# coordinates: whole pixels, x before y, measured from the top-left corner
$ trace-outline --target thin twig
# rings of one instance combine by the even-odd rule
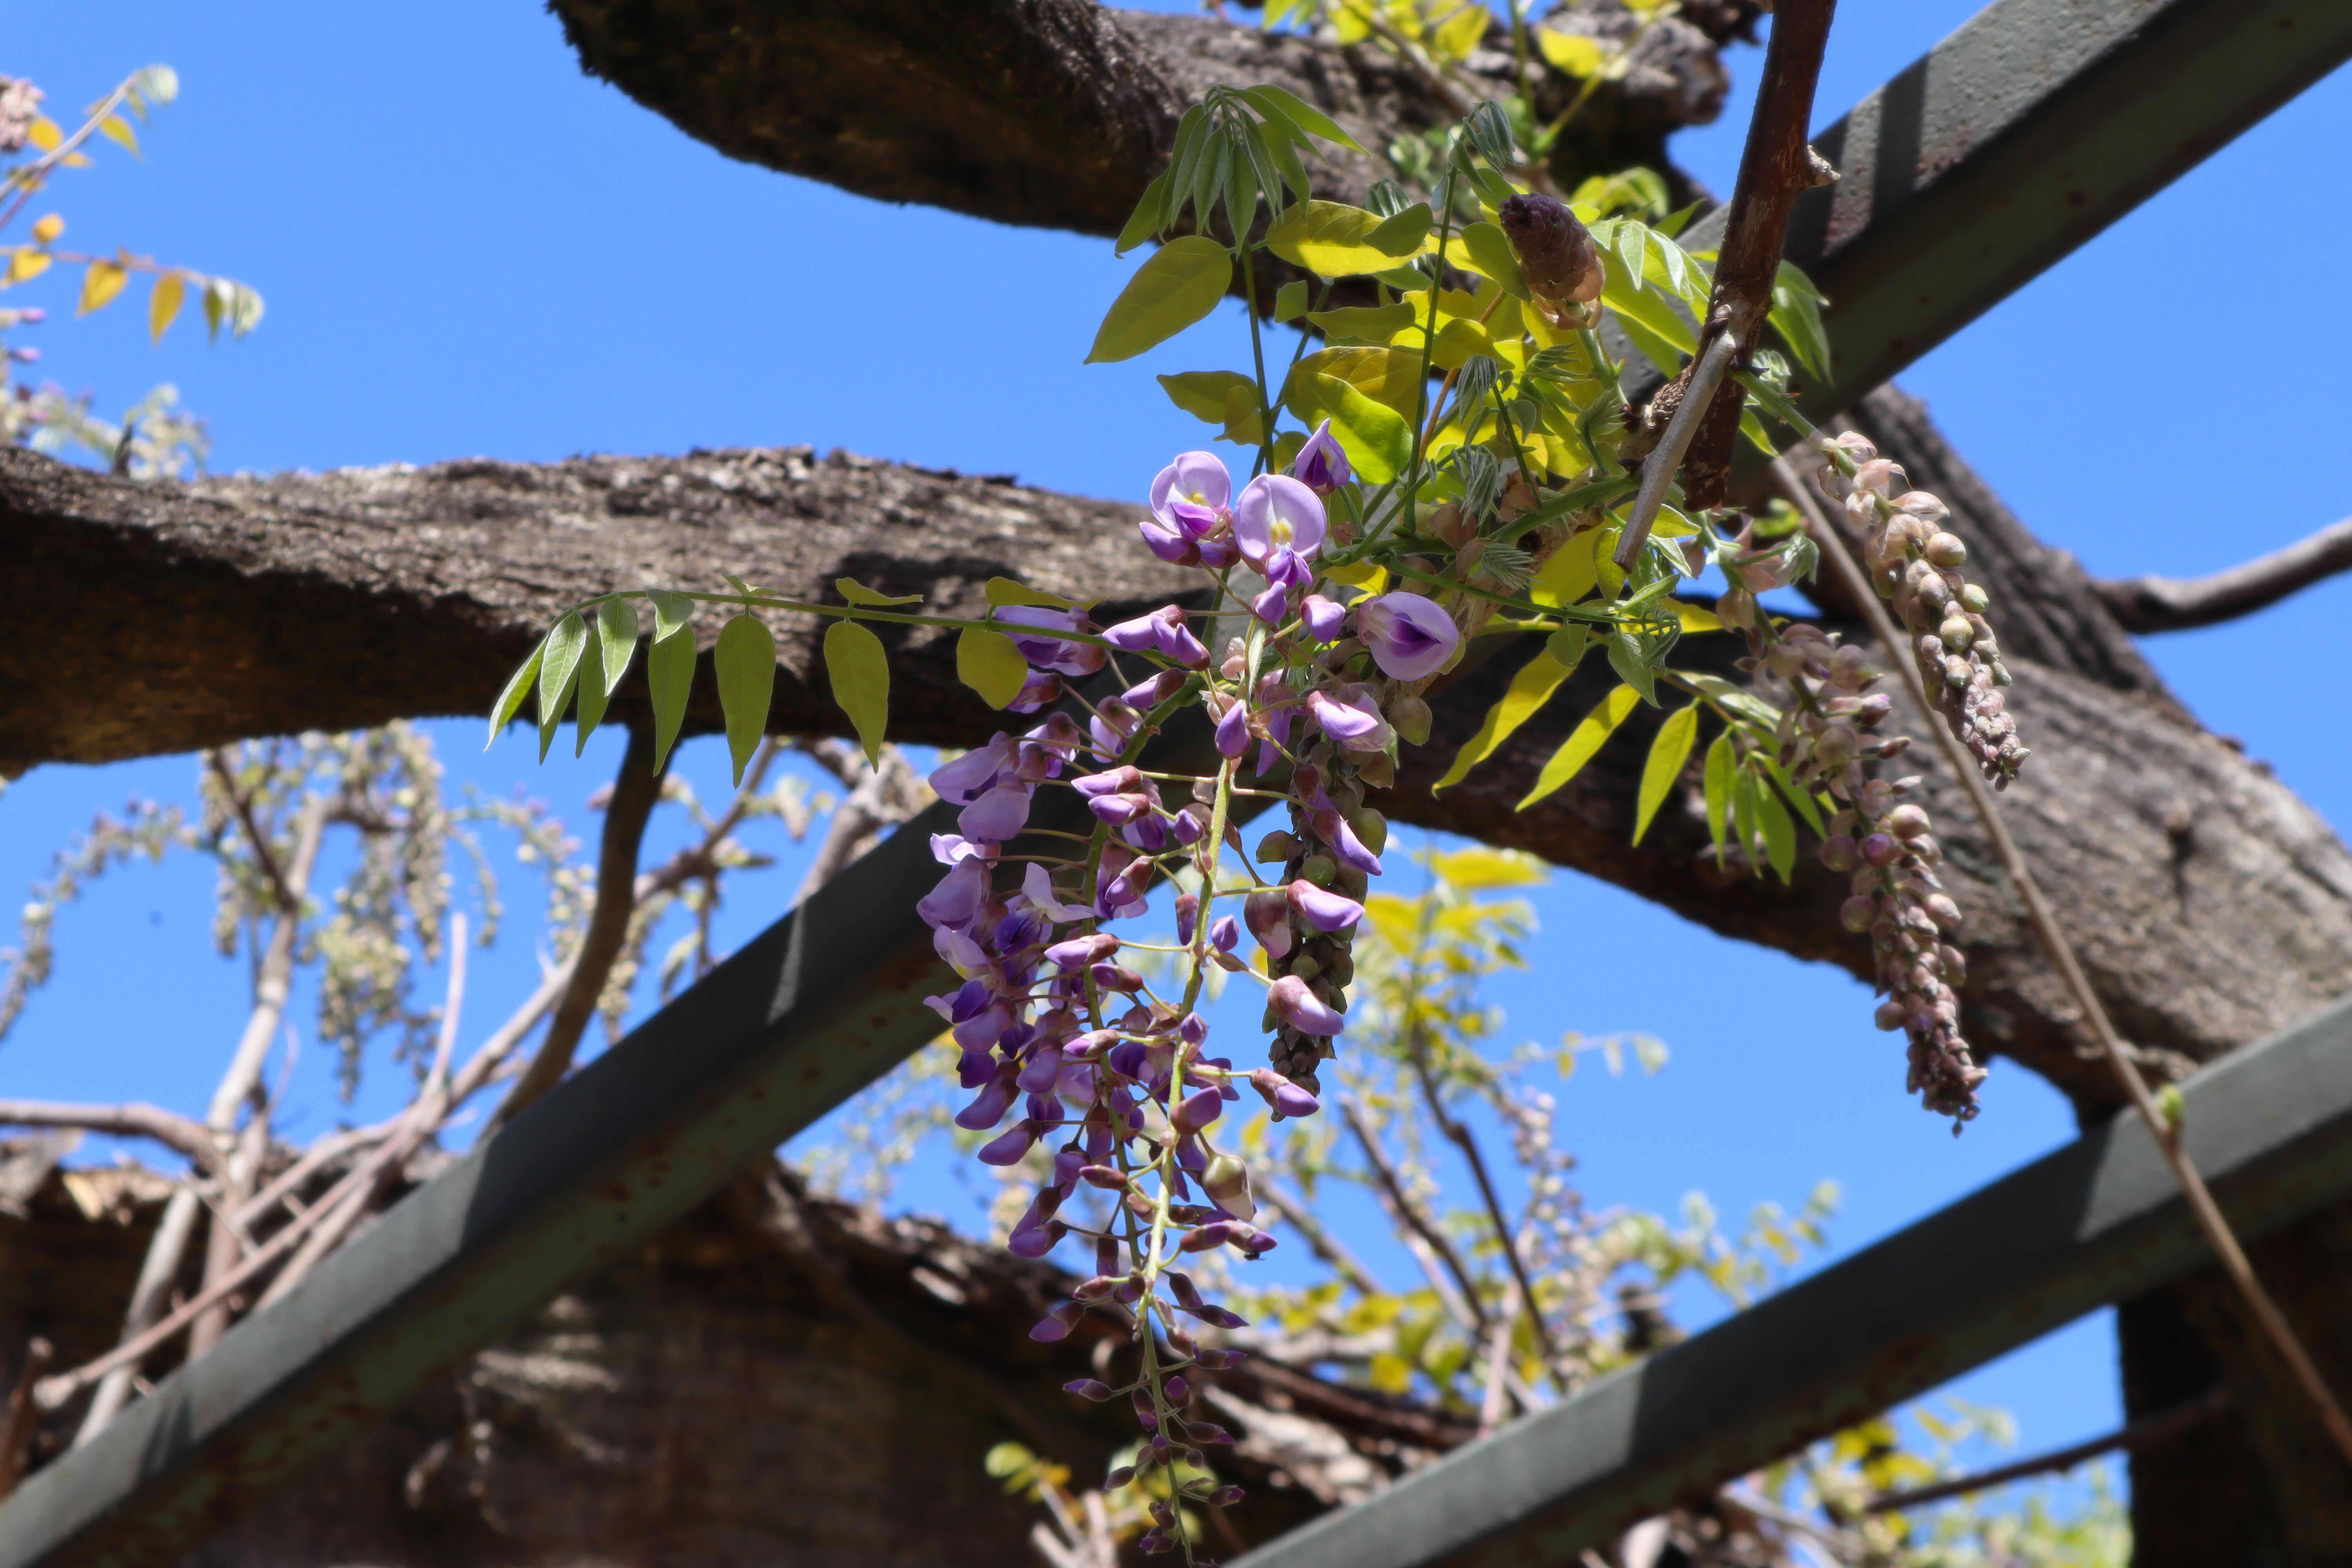
[[[1411,1053],[1413,1068],[1433,1121],[1441,1132],[1460,1150],[1473,1172],[1497,1240],[1512,1275],[1552,1377],[1559,1382],[1556,1348],[1536,1298],[1534,1289],[1481,1151],[1470,1129],[1449,1113],[1443,1102],[1426,1060],[1425,1042],[1417,1026],[1412,1032]]]
[[[0,1100],[0,1125],[74,1128],[117,1137],[141,1137],[158,1142],[186,1157],[198,1171],[208,1174],[218,1171],[221,1160],[208,1131],[194,1120],[150,1104],[135,1102],[110,1106],[24,1100]]]
[[[1706,407],[1738,352],[1737,340],[1725,333],[1709,342],[1693,366],[1689,380],[1661,438],[1644,460],[1640,486],[1630,510],[1612,559],[1621,570],[1630,571],[1646,545],[1656,517],[1685,454],[1697,432]]]
[[[2352,569],[2352,519],[2343,520],[2277,552],[2219,573],[2190,580],[2147,574],[2125,580],[2094,580],[2093,590],[2111,614],[2128,632],[2147,633],[2189,629],[2223,623],[2261,610],[2323,580]]]
[[[1448,1237],[1426,1217],[1406,1192],[1394,1167],[1352,1097],[1343,1097],[1340,1102],[1344,1119],[1355,1135],[1382,1190],[1397,1215],[1444,1265],[1457,1286],[1475,1325],[1484,1331],[1490,1320],[1468,1270]]]
[[[2290,1324],[2255,1275],[2240,1244],[2106,1013],[2020,847],[2007,830],[1993,794],[1929,698],[1904,634],[1786,454],[1772,462],[1780,487],[1805,517],[1811,531],[1849,595],[1861,606],[1969,799],[2039,939],[2121,1087],[2176,1178],[2196,1223],[2264,1334],[2306,1394],[2336,1447],[2352,1463],[2352,1425]]]
[[[244,830],[254,856],[272,889],[281,911],[299,909],[300,900],[289,886],[255,816],[249,794],[241,788],[227,768],[222,751],[215,750],[206,753],[206,760]]]
[[[2116,1450],[2135,1450],[2154,1445],[2201,1423],[2228,1407],[2232,1399],[2227,1387],[2216,1387],[2204,1394],[2135,1422],[2102,1436],[1984,1472],[1908,1490],[1885,1494],[1863,1506],[1864,1513],[1883,1513],[1931,1504],[2038,1475],[2069,1470],[2086,1460]]]

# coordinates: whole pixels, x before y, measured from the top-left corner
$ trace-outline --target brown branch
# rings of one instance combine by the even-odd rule
[[[2347,1464],[2352,1464],[2352,1423],[2302,1342],[2255,1273],[2231,1227],[2213,1200],[2176,1128],[2161,1110],[2080,963],[2071,941],[2007,825],[1991,790],[1930,699],[1910,646],[1831,520],[1785,455],[1772,462],[1782,489],[1805,518],[1809,531],[1886,648],[1919,714],[1959,780],[2034,932],[2122,1089],[2171,1170],[2196,1223],[2263,1336],[2284,1363]]]
[[[1978,1474],[1881,1496],[1864,1505],[1864,1513],[1885,1513],[1935,1503],[2038,1475],[2066,1471],[2088,1459],[2116,1450],[2133,1451],[2162,1442],[2212,1417],[2231,1405],[2231,1397],[2227,1387],[2216,1387],[2204,1394],[2129,1424],[2102,1436]]]
[[[1373,1298],[1385,1292],[1367,1266],[1324,1226],[1305,1202],[1264,1175],[1252,1176],[1256,1196],[1303,1237],[1312,1251],[1361,1295]]]
[[[653,734],[647,726],[632,727],[628,745],[607,807],[602,836],[595,900],[567,988],[536,1054],[493,1118],[493,1129],[503,1126],[562,1079],[599,1004],[607,977],[623,947],[635,905],[638,859],[646,823],[661,792],[653,766]]]
[[[114,1136],[144,1138],[159,1142],[187,1158],[199,1171],[209,1174],[217,1171],[221,1161],[208,1131],[194,1120],[150,1104],[135,1102],[110,1106],[23,1100],[0,1100],[0,1125],[75,1128]]]
[[[1742,363],[1754,353],[1769,315],[1790,211],[1798,195],[1824,182],[1821,166],[1807,140],[1821,64],[1835,0],[1782,0],[1775,10],[1761,81],[1717,260],[1700,358],[1716,334],[1731,337]],[[1731,384],[1712,395],[1684,466],[1684,489],[1690,505],[1703,508],[1722,504],[1745,393]],[[1631,560],[1621,549],[1620,564]]]
[[[241,788],[229,772],[220,749],[207,751],[205,761],[218,781],[246,834],[255,858],[275,894],[279,910],[299,912],[300,900],[293,892],[255,817],[249,795]]]
[[[2223,623],[2259,611],[2321,581],[2352,569],[2352,518],[2333,524],[2282,550],[2208,576],[2187,580],[2156,575],[2093,581],[2095,591],[2110,614],[2129,632],[2153,633],[2189,629]]]

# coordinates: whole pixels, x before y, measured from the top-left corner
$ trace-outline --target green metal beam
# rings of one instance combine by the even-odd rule
[[[1241,1558],[1234,1568],[1413,1568],[1570,1563],[1641,1521],[1992,1360],[2104,1304],[2133,1296],[2210,1258],[2168,1167],[2137,1120],[2126,1116],[1706,1331],[1415,1473],[1362,1504],[1325,1517]],[[2241,1236],[2257,1236],[2352,1194],[2352,1002],[2201,1073],[2183,1087],[2188,1147]]]

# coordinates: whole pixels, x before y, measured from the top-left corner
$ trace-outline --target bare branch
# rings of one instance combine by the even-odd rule
[[[147,1103],[136,1102],[110,1106],[24,1100],[0,1100],[0,1125],[75,1128],[114,1136],[144,1138],[159,1142],[187,1158],[199,1171],[210,1173],[218,1170],[221,1159],[205,1127],[194,1120]]]
[[[1253,1174],[1254,1192],[1273,1211],[1299,1232],[1312,1251],[1361,1295],[1374,1297],[1384,1293],[1382,1287],[1363,1263],[1320,1223],[1305,1202],[1263,1174]]]
[[[2204,1394],[2157,1413],[2099,1437],[1987,1471],[1916,1489],[1885,1494],[1864,1505],[1866,1513],[1883,1513],[1927,1505],[2033,1476],[2068,1470],[2088,1459],[2118,1450],[2131,1451],[2162,1442],[2205,1421],[2230,1406],[2232,1398],[2227,1386],[2218,1386]]]
[[[2352,518],[2333,524],[2288,547],[2219,573],[2190,580],[2147,574],[2128,579],[2094,579],[2093,588],[2107,610],[2126,630],[2138,633],[2168,632],[2220,624],[2260,611],[2309,586],[2352,568]]]
[[[1468,1269],[1449,1238],[1425,1215],[1405,1189],[1383,1146],[1351,1096],[1340,1099],[1342,1114],[1366,1156],[1386,1204],[1400,1225],[1409,1230],[1408,1246],[1415,1239],[1434,1258],[1443,1261],[1454,1289],[1441,1289],[1441,1294],[1451,1296],[1457,1291],[1465,1325],[1483,1331],[1490,1319]],[[1444,1279],[1433,1272],[1433,1283],[1444,1286]]]
[[[572,978],[536,1055],[496,1114],[492,1126],[503,1126],[562,1079],[602,996],[604,984],[624,945],[636,895],[637,862],[646,823],[661,792],[653,766],[653,736],[649,727],[632,727],[628,746],[606,811],[600,852],[595,902],[577,955]]]
[[[54,1357],[54,1347],[48,1340],[36,1335],[28,1341],[17,1380],[7,1403],[5,1427],[0,1427],[0,1500],[11,1494],[27,1468],[30,1445],[40,1411],[34,1395],[35,1388]]]

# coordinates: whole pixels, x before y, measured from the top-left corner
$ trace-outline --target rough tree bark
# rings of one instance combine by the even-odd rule
[[[1138,606],[1180,585],[1132,544],[1130,507],[801,448],[518,466],[483,461],[142,489],[18,453],[0,454],[0,517],[14,564],[0,591],[14,634],[0,649],[8,690],[60,694],[0,709],[0,770],[173,751],[244,735],[487,708],[506,672],[563,605],[618,583],[703,581],[727,568],[787,591],[815,592],[843,573],[960,612],[998,572]],[[555,0],[585,65],[727,152],[881,196],[1102,234],[1121,222],[1185,96],[1212,80],[1278,79],[1338,114],[1372,147],[1439,114],[1422,86],[1377,59],[1196,19],[1104,14],[1080,0],[743,8],[722,0]],[[2158,1070],[2182,1071],[2261,1037],[2352,987],[2352,858],[2327,826],[2236,745],[2209,733],[2168,693],[2071,557],[2040,544],[1939,437],[1918,405],[1890,389],[1869,398],[1854,418],[1956,511],[2019,681],[2013,706],[2036,756],[2010,797],[2013,829],[2041,867],[2106,1005]],[[1715,873],[1695,797],[1670,808],[1638,849],[1626,844],[1643,736],[1617,742],[1562,795],[1522,816],[1510,805],[1609,677],[1591,671],[1463,784],[1433,801],[1425,788],[1518,661],[1507,652],[1444,697],[1435,733],[1388,803],[1398,818],[1518,846],[1620,884],[1718,931],[1862,973],[1866,954],[1836,924],[1834,879],[1806,868],[1791,889]],[[2294,1415],[2192,1280],[2125,1311],[2126,1387],[2135,1414],[2166,1404],[2206,1342],[2247,1413],[2142,1456],[2135,1496],[2144,1564],[2211,1561],[2192,1543],[2227,1539],[2238,1562],[2327,1561],[2280,1524],[2290,1500],[2327,1495],[2292,1439]],[[2092,1117],[2110,1110],[2107,1085],[1932,752],[1914,751],[1946,835],[1955,895],[1968,911],[1969,1037],[2052,1078]],[[992,719],[956,682],[943,638],[887,632],[896,659],[895,719],[908,740],[970,742]],[[2336,1218],[2300,1226],[2297,1268],[2278,1263],[2286,1237],[2255,1249],[2339,1385],[2352,1384],[2352,1348],[2325,1331],[2348,1245]],[[1712,55],[1696,28],[1645,99],[1639,71],[1602,123],[1668,125],[1706,117]],[[813,674],[811,638],[783,636],[775,727],[802,733],[842,725]],[[2236,1490],[2176,1484],[2187,1474],[2229,1475]],[[641,711],[642,696],[624,687],[614,718]],[[1596,27],[1622,13],[1591,0]]]

